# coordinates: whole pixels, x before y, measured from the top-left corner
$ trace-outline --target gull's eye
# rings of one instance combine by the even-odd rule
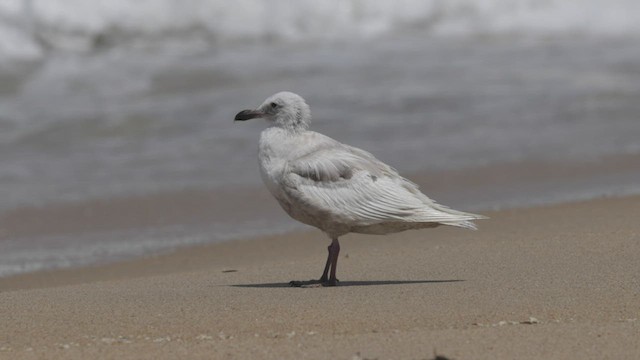
[[[270,105],[272,109],[276,109],[278,106],[278,104],[274,102],[270,103]]]

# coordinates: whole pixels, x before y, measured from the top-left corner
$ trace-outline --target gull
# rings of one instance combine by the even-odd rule
[[[442,225],[473,229],[477,229],[472,220],[485,219],[485,216],[457,211],[437,203],[422,193],[416,184],[399,175],[395,169],[380,161],[368,152],[339,142],[325,135],[309,130],[311,119],[310,108],[302,97],[292,92],[280,92],[266,99],[258,108],[239,112],[233,121],[243,121],[259,118],[265,119],[269,125],[260,135],[258,156],[261,176],[267,188],[287,214],[294,219],[320,229],[332,240],[324,270],[319,280],[289,282],[293,287],[337,286],[336,269],[340,250],[339,237],[349,233],[376,234],[388,234],[413,229],[433,228]]]

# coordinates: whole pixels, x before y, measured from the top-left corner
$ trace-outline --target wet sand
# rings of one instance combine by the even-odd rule
[[[477,232],[446,228],[407,232],[385,237],[349,235],[343,239],[338,274],[342,284],[334,288],[299,289],[287,287],[288,280],[318,277],[324,263],[328,241],[319,232],[310,231],[181,249],[172,253],[103,266],[28,274],[0,279],[0,359],[40,358],[81,359],[91,358],[138,359],[190,358],[195,359],[277,358],[346,359],[433,359],[435,354],[455,359],[530,359],[551,358],[574,359],[635,359],[640,357],[640,284],[637,273],[640,248],[640,196],[487,213],[493,219],[481,222]]]

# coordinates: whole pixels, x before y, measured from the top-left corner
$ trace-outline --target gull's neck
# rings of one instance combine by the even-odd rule
[[[276,159],[288,159],[300,150],[300,145],[305,142],[304,137],[309,131],[302,128],[291,128],[273,125],[267,128],[261,132],[259,143],[259,156],[261,165],[274,161]]]
[[[268,129],[280,129],[285,133],[289,135],[298,135],[308,131],[308,124],[304,122],[300,123],[289,123],[283,124],[275,123],[271,125]]]

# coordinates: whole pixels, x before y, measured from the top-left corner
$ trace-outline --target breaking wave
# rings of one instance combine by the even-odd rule
[[[633,0],[481,0],[400,0],[388,1],[338,0],[317,1],[311,0],[238,0],[234,1],[214,0],[148,0],[140,1],[120,0],[98,1],[74,0],[0,0],[0,59],[25,59],[42,57],[48,50],[77,51],[90,51],[97,48],[117,46],[122,44],[164,42],[168,40],[191,41],[208,46],[223,46],[241,41],[303,41],[372,38],[385,34],[410,29],[419,29],[432,36],[491,34],[505,34],[560,35],[567,34],[621,36],[640,34],[640,2]]]

